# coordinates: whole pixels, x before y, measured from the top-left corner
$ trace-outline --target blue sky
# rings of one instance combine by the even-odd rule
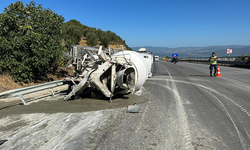
[[[49,8],[65,18],[65,21],[75,19],[88,26],[93,27],[100,28],[103,30],[110,30],[118,35],[125,40],[128,46],[133,47],[149,46],[168,47],[195,46],[231,45],[250,45],[250,0],[69,0],[35,0],[36,4],[41,4],[45,8]],[[11,3],[17,0],[0,0],[0,12]],[[23,0],[24,3],[29,3],[31,0]]]

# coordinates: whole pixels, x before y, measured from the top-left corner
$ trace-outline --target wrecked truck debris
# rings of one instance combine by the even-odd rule
[[[88,88],[93,88],[102,92],[104,96],[111,99],[114,95],[119,94],[133,93],[134,91],[139,90],[144,83],[148,77],[149,71],[147,63],[143,56],[136,52],[130,51],[119,51],[115,49],[103,49],[102,45],[99,48],[95,47],[72,46],[69,54],[66,54],[67,57],[71,58],[68,64],[67,68],[73,66],[75,70],[73,77],[69,77],[63,80],[69,85],[69,94],[65,96],[64,100],[66,101],[72,98],[78,94],[82,93]]]
[[[139,107],[135,102],[133,105],[129,105],[127,108],[126,113],[139,113]]]

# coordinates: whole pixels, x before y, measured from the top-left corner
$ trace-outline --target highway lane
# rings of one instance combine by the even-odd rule
[[[201,150],[213,149],[242,150],[250,149],[250,117],[250,104],[249,100],[250,92],[249,88],[240,87],[243,83],[246,87],[249,80],[249,70],[239,69],[240,68],[221,67],[223,78],[213,77],[209,77],[208,65],[183,63],[174,64],[163,62],[155,62],[153,68],[153,77],[147,80],[143,87],[142,94],[149,99],[149,103],[140,104],[142,111],[138,114],[130,114],[122,115],[115,128],[114,131],[109,131],[104,133],[105,140],[98,143],[96,149],[165,149],[170,150],[174,149],[178,150],[182,149]],[[248,80],[244,84],[242,79],[238,80],[237,77],[230,77],[233,74]]]
[[[250,93],[249,86],[250,76],[249,78],[250,71],[246,69],[227,67],[221,67],[221,71],[223,76],[222,78],[214,77],[209,77],[208,65],[200,64],[181,63],[175,64],[162,62],[154,63],[154,78],[150,79],[148,83],[144,86],[150,86],[152,80],[153,81],[161,85],[165,83],[169,88],[177,90],[180,96],[181,101],[175,99],[175,102],[180,102],[183,107],[188,123],[192,146],[196,148],[200,147],[222,149],[250,149],[250,141],[249,136],[250,130],[249,125],[250,117]],[[164,71],[169,73],[164,78]],[[163,89],[167,91],[167,88]]]
[[[208,65],[201,64],[185,63],[182,62],[175,64],[163,62],[155,62],[153,65],[153,77],[148,79],[141,89],[135,93],[142,97],[146,97],[147,102],[139,103],[140,109],[140,113],[125,113],[126,108],[120,108],[86,112],[59,112],[50,114],[42,113],[34,113],[8,116],[4,118],[0,118],[0,140],[5,139],[9,141],[0,146],[0,149],[100,149],[102,150],[119,149],[173,150],[173,149],[180,150],[188,149],[193,150],[221,149],[234,150],[245,150],[250,149],[250,90],[248,85],[250,84],[249,69],[245,69],[228,67],[221,67],[221,71],[222,77],[209,77]],[[64,109],[67,109],[66,104]]]

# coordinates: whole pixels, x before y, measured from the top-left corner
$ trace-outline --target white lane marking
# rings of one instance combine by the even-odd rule
[[[192,141],[190,132],[188,123],[186,118],[187,118],[187,113],[182,111],[185,111],[184,108],[180,108],[183,103],[184,102],[176,102],[178,107],[176,108],[178,112],[178,118],[179,116],[181,123],[180,121],[180,125],[182,125],[183,131],[183,135],[185,142],[184,141],[185,149],[193,149],[193,147],[191,141]],[[160,85],[156,83],[152,82],[148,81],[150,82],[146,82],[148,83],[157,85],[169,90],[169,91],[173,92],[173,94],[175,97],[176,100],[176,93],[177,93],[179,92],[172,88],[171,88],[166,85]],[[184,120],[185,118],[186,120]]]
[[[214,92],[215,93],[223,97],[228,100],[233,104],[235,105],[243,112],[249,117],[250,115],[250,113],[242,106],[230,98],[225,95],[218,92],[208,87],[198,84],[184,81],[169,79],[155,78],[151,78],[150,80],[166,81],[176,82],[179,83],[183,83],[198,86],[196,87],[200,87],[208,91]],[[240,141],[242,141],[240,135],[238,134],[240,139]],[[245,150],[245,148],[242,142],[241,142],[244,148]],[[236,132],[238,133],[238,131]]]
[[[177,110],[178,116],[181,122],[180,125],[182,125],[183,130],[184,134],[184,138],[185,142],[184,140],[185,149],[194,149],[194,148],[191,142],[192,141],[191,134],[189,128],[188,117],[183,105],[183,100],[182,100],[177,88],[177,87],[168,69],[164,67],[164,66],[160,64],[167,72],[171,80],[173,80],[173,82],[172,86],[173,90],[172,90],[174,94],[177,104]]]
[[[161,81],[165,80],[179,83],[182,83],[194,85],[208,90],[213,92],[223,97],[228,100],[233,104],[236,106],[243,112],[248,116],[250,116],[247,114],[250,114],[250,112],[245,108],[235,101],[225,95],[218,92],[217,91],[205,86],[198,84],[184,81],[178,80],[163,79],[161,78],[152,78],[148,80],[159,80]]]

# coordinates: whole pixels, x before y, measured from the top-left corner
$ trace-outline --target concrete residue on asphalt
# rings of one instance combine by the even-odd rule
[[[105,99],[82,98],[69,101],[64,101],[62,95],[58,95],[53,98],[51,97],[41,100],[34,101],[25,106],[21,105],[15,105],[10,107],[0,108],[0,140],[9,140],[1,145],[0,149],[8,150],[9,149],[93,149],[103,138],[107,132],[111,132],[118,126],[117,121],[123,119],[122,114],[126,114],[126,106],[136,103],[139,105],[149,100],[142,96],[130,94],[128,95],[116,96],[112,99],[112,103]]]
[[[69,101],[64,101],[62,96],[57,97],[53,98],[55,99],[54,101],[52,97],[50,100],[45,100],[39,101],[35,103],[33,102],[32,104],[24,106],[22,105],[16,105],[8,107],[5,106],[4,108],[0,106],[0,117],[17,114],[41,113],[60,113],[58,112],[70,113],[83,112],[101,110],[106,109],[110,109],[126,107],[135,103],[139,104],[147,101],[147,99],[141,96],[134,95],[132,94],[128,94],[130,95],[116,96],[112,101],[112,103],[105,99],[95,99],[89,98],[77,99]]]
[[[88,137],[92,135],[92,131],[99,128],[103,125],[110,122],[109,117],[116,114],[110,113],[116,110],[105,110],[103,111],[99,111],[80,113],[64,113],[48,114],[42,113],[30,114],[26,114],[10,116],[1,119],[0,126],[0,138],[9,140],[1,146],[1,149],[7,150],[12,149],[69,149],[87,149],[89,145],[89,141]],[[18,124],[18,122],[26,122],[22,125],[17,128],[11,129],[9,128],[14,124]]]

